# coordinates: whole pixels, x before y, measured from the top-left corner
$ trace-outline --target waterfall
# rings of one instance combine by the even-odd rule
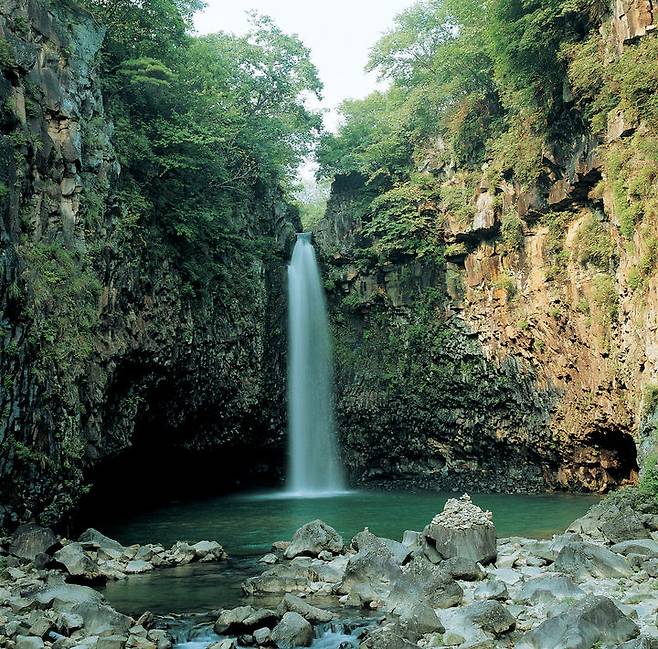
[[[288,270],[289,310],[288,415],[289,429],[289,461],[288,490],[297,495],[320,495],[342,490],[344,486],[342,472],[338,457],[333,408],[333,362],[326,304],[319,270],[310,234],[299,234]]]

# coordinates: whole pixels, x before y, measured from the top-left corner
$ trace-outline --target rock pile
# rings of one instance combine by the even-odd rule
[[[34,524],[28,524],[18,528],[8,543],[7,553],[18,558],[34,562],[39,567],[59,567],[78,582],[92,583],[125,578],[130,575],[149,572],[158,568],[184,565],[194,562],[225,561],[227,555],[220,544],[214,541],[203,541],[193,544],[179,541],[169,549],[153,544],[124,546],[94,529],[88,529],[75,541],[57,538],[52,531]]]

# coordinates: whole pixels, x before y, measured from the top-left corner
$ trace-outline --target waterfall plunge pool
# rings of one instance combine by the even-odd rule
[[[190,541],[215,540],[222,544],[231,557],[228,561],[217,564],[196,564],[134,576],[107,585],[103,593],[112,605],[123,612],[135,614],[148,610],[160,614],[205,611],[242,604],[240,582],[264,569],[257,559],[269,551],[274,541],[290,539],[295,531],[306,522],[319,518],[336,528],[347,542],[366,526],[376,535],[400,540],[405,530],[421,530],[454,494],[431,492],[393,492],[355,491],[332,496],[307,499],[291,497],[284,493],[244,494],[173,504],[107,524],[96,525],[105,533],[126,545],[137,543],[160,543],[168,547],[178,540]],[[566,494],[532,495],[472,494],[475,504],[492,511],[499,537],[518,536],[545,538],[562,531],[598,501],[598,497]]]

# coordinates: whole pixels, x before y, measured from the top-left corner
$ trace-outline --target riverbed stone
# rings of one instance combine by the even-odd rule
[[[613,578],[628,577],[633,574],[632,568],[625,558],[602,546],[586,542],[573,542],[565,545],[559,553],[554,566],[556,571],[568,574],[577,579],[581,579],[589,577],[600,578]]]
[[[96,649],[123,649],[126,645],[128,638],[124,635],[108,635],[110,636],[99,637],[96,645]]]
[[[271,630],[266,627],[262,627],[262,628],[255,630],[253,634],[254,639],[257,644],[261,646],[264,645],[269,644],[271,639]]]
[[[10,554],[25,559],[32,561],[40,554],[48,553],[51,550],[59,543],[58,537],[49,529],[38,525],[34,523],[28,523],[17,528],[11,538],[9,549]]]
[[[93,528],[88,528],[78,537],[78,541],[82,544],[87,543],[94,545],[105,550],[109,549],[114,551],[123,552],[125,548],[121,543],[105,535]]]
[[[349,595],[351,603],[365,605],[386,599],[391,590],[392,585],[403,573],[394,555],[385,543],[366,529],[357,535],[353,541],[359,549],[357,553],[350,556],[345,570],[345,574],[339,589],[341,593]]]
[[[90,602],[85,603],[77,604],[71,609],[71,613],[81,616],[84,622],[84,629],[88,635],[95,635],[100,636],[120,634],[127,634],[129,630],[133,625],[133,619],[120,613],[109,606]]]
[[[561,647],[568,649],[590,649],[599,642],[613,645],[628,641],[639,635],[639,629],[635,623],[620,611],[610,599],[600,596],[589,596],[565,608],[557,615],[547,620],[531,631],[525,634],[517,644],[517,649],[555,649]]]
[[[99,566],[86,555],[80,543],[75,542],[66,545],[54,554],[54,559],[65,568],[69,575],[85,581],[96,582],[102,579],[103,576]]]
[[[273,565],[277,563],[278,562],[278,558],[275,554],[271,553],[269,553],[265,555],[260,559],[259,558],[259,562],[268,565]],[[333,554],[332,557],[333,559]]]
[[[298,613],[289,611],[285,613],[281,620],[273,630],[271,636],[273,642],[281,649],[293,647],[309,647],[312,643],[314,635],[312,625]]]
[[[126,564],[125,569],[126,574],[142,574],[153,570],[153,565],[149,562],[145,560],[139,559],[133,559]]]
[[[334,554],[342,552],[344,545],[343,539],[336,530],[324,522],[318,519],[306,524],[296,531],[289,546],[285,550],[285,558],[292,559],[300,555],[316,557],[323,551],[328,551]]]
[[[44,642],[42,638],[33,636],[17,635],[15,639],[15,649],[44,649]]]
[[[296,612],[301,615],[308,621],[312,623],[325,623],[332,620],[336,617],[332,612],[323,610],[310,604],[298,597],[292,594],[286,594],[280,604],[279,611],[282,615],[288,611]]]
[[[59,610],[79,604],[87,603],[92,604],[100,604],[103,599],[102,595],[97,591],[87,586],[64,583],[60,583],[51,585],[36,593],[35,598],[36,602],[43,607],[51,606]]]
[[[477,600],[485,600],[492,599],[502,601],[509,599],[509,594],[507,586],[504,582],[494,579],[488,579],[478,585],[474,592],[474,598]]]
[[[386,600],[386,609],[400,616],[404,616],[406,611],[412,609],[416,602],[424,602],[434,609],[442,609],[451,607],[461,603],[463,596],[463,591],[459,584],[452,577],[421,557],[416,557],[406,568],[404,572],[394,581],[393,586]]]
[[[454,557],[441,563],[439,566],[441,570],[447,573],[455,579],[466,581],[479,581],[486,578],[486,573],[479,564],[469,559],[462,557]]]
[[[628,556],[632,554],[641,555],[645,558],[658,558],[658,541],[651,539],[636,539],[626,541],[613,545],[610,549],[612,552],[626,556]]]
[[[524,583],[516,599],[526,603],[533,604],[542,601],[544,602],[553,600],[574,599],[579,599],[585,597],[586,593],[573,582],[568,576],[560,574],[546,574],[529,580]]]

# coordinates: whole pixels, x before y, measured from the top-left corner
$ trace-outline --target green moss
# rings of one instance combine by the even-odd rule
[[[492,284],[494,289],[503,290],[506,292],[508,299],[512,299],[516,295],[518,288],[516,279],[511,271],[507,270],[500,273],[495,279]]]
[[[551,212],[542,215],[541,224],[548,228],[548,235],[546,245],[546,253],[548,257],[548,261],[546,275],[548,281],[561,281],[566,277],[566,273],[569,260],[569,254],[565,247],[565,241],[568,224],[573,219],[573,215],[569,212]]]
[[[608,271],[617,261],[617,251],[610,234],[608,226],[602,221],[603,215],[599,213],[589,213],[578,230],[574,243],[576,255],[579,262],[584,267],[590,265]]]
[[[524,228],[524,224],[515,208],[508,208],[503,213],[501,231],[503,243],[508,252],[515,252],[522,249],[525,241]]]
[[[610,326],[617,316],[619,308],[619,297],[614,278],[606,274],[597,274],[592,281],[592,298],[599,311],[601,319],[601,323],[605,326]]]
[[[4,37],[0,37],[0,68],[14,68],[16,64],[14,53],[12,48],[10,44]]]

